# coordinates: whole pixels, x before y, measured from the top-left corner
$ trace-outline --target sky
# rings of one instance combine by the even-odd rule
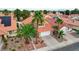
[[[4,8],[11,9],[12,10],[17,8],[22,9],[30,9],[28,10],[33,9],[31,10],[35,9],[33,10],[40,10],[38,9],[43,10],[45,9],[50,10],[55,10],[62,9],[60,10],[66,9],[70,9],[79,8],[79,1],[77,0],[0,0],[0,9],[6,9]]]

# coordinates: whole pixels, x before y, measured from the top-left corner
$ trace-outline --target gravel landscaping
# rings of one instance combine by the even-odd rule
[[[40,42],[43,40],[41,39],[39,39],[39,41],[36,45],[33,41],[33,44],[31,40],[29,44],[27,44],[24,42],[26,41],[20,38],[12,37],[14,38],[9,38],[7,41],[7,48],[3,50],[10,51],[27,51],[34,50],[36,48],[37,49],[47,46],[46,45],[44,42]],[[33,45],[34,43],[34,46]],[[34,47],[35,46],[35,48]]]

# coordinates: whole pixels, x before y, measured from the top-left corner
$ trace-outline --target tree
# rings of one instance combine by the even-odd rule
[[[23,18],[24,19],[28,18],[30,15],[30,11],[26,10],[23,10],[21,15]]]
[[[1,12],[5,15],[7,15],[11,12],[10,11],[6,9]]]
[[[44,10],[43,13],[46,14],[49,12],[46,10]]]
[[[58,30],[58,26],[56,25],[52,26],[52,28],[55,28],[53,29]]]
[[[31,12],[36,12],[33,10],[31,10]]]
[[[21,19],[20,20],[21,16],[21,10],[17,9],[15,11],[14,9],[14,14],[17,19],[17,21],[20,21]]]
[[[56,14],[56,11],[53,11],[53,14]]]
[[[58,17],[57,16],[56,23],[58,26],[58,30],[59,28],[61,23],[62,25],[63,21],[63,20]]]
[[[58,31],[58,27],[59,26],[55,25],[51,27],[55,30],[53,30],[53,35],[57,37]]]
[[[17,36],[25,39],[26,43],[29,43],[29,40],[33,40],[30,38],[35,37],[36,31],[36,30],[32,25],[28,24],[27,25],[23,25],[20,29],[17,30]]]
[[[65,14],[65,12],[63,11],[59,11],[60,13]]]
[[[54,29],[53,34],[54,36],[58,38],[62,37],[62,35],[63,31],[60,31],[60,26],[63,22],[62,19],[61,19],[57,17],[56,22],[56,26],[55,24],[52,28]]]
[[[43,15],[42,15],[41,11],[35,11],[35,13],[33,17],[32,23],[36,29],[36,44],[38,40],[37,39],[39,38],[38,27],[40,24],[42,25],[44,21]]]
[[[63,30],[59,30],[58,33],[58,38],[62,39],[63,37],[63,35],[65,35]]]
[[[65,13],[67,15],[71,14],[70,13],[70,10],[66,10]]]
[[[73,9],[75,10],[71,10],[71,14],[79,14],[79,10],[77,9]]]

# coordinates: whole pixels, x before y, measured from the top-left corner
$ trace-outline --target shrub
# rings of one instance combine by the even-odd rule
[[[11,49],[11,51],[16,51],[16,49]]]

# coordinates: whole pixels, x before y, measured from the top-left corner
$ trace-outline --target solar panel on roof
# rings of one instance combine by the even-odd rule
[[[9,16],[1,16],[0,18],[2,19],[1,24],[4,24],[4,26],[11,26],[11,17]]]

